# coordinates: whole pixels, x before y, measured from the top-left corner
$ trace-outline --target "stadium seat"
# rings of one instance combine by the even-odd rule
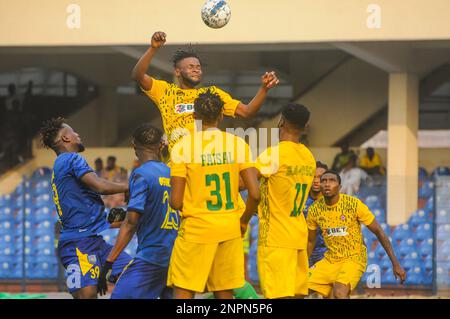
[[[380,201],[379,197],[376,195],[370,195],[365,198],[365,203],[369,208],[371,210],[375,210],[373,209],[381,208]]]
[[[52,171],[50,168],[46,167],[39,167],[41,168],[37,168],[33,173],[31,177],[32,180],[38,180],[44,178],[50,178],[52,173]]]
[[[54,232],[54,228],[52,227],[52,223],[51,223],[48,221],[43,221],[43,222],[36,224],[35,228],[34,229],[34,233],[33,233],[35,237],[40,237],[51,234]]]
[[[436,168],[435,168],[432,173],[432,175],[433,177],[438,176],[450,176],[450,168],[446,166],[441,166]]]
[[[36,223],[40,223],[46,221],[52,221],[52,211],[49,207],[45,206],[43,206],[35,211],[34,216],[35,214],[35,218],[34,219]]]
[[[396,227],[392,233],[392,237],[394,241],[398,243],[408,238],[412,237],[412,233],[408,224],[403,224],[396,226]]]
[[[428,199],[425,205],[424,210],[429,213],[435,212],[434,211],[434,198],[432,197]]]
[[[425,182],[424,180],[419,190],[419,198],[422,198],[427,199],[432,197],[434,193],[434,185],[433,181],[426,180]]]
[[[450,224],[442,224],[437,226],[436,237],[437,235],[437,240],[445,240],[450,239]]]
[[[421,242],[428,239],[433,237],[433,233],[432,224],[430,223],[425,223],[418,225],[418,226],[415,232],[414,231],[414,236],[417,241]]]
[[[384,209],[380,208],[376,208],[372,211],[375,216],[376,220],[381,223],[385,223],[386,221],[386,214]]]
[[[14,216],[12,211],[10,207],[6,206],[4,207],[0,207],[0,222],[8,221],[11,223],[13,222]]]
[[[389,268],[386,272],[382,274],[381,280],[382,284],[389,285],[393,285],[397,283],[396,279],[393,273],[391,268]]]
[[[423,180],[427,178],[428,177],[428,173],[425,168],[421,167],[419,167],[418,172],[419,180]]]
[[[437,212],[436,219],[436,223],[450,223],[450,211],[445,209],[441,209]]]
[[[446,245],[439,245],[436,251],[436,260],[441,261],[450,261],[450,246]]]
[[[41,195],[37,196],[34,204],[34,209],[36,210],[45,207],[53,207],[53,202],[52,198],[49,193],[45,193],[43,194],[39,194]]]
[[[429,219],[429,216],[424,209],[420,209],[413,213],[408,222],[410,226],[414,229],[418,227],[421,224],[428,223],[426,222],[431,222],[433,221]]]
[[[433,240],[431,237],[429,240],[423,241],[421,245],[419,245],[418,250],[420,258],[424,260],[431,259],[432,257],[433,252],[433,248],[432,244]],[[431,245],[427,243],[429,243],[429,241],[431,241]]]

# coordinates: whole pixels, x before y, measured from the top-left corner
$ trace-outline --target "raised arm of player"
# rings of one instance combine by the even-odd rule
[[[317,233],[317,229],[314,230],[308,229],[308,238],[307,251],[308,259],[311,255],[312,251],[313,251],[315,246]]]
[[[253,99],[247,105],[242,103],[238,104],[237,109],[236,107],[235,115],[244,118],[248,118],[254,116],[258,112],[262,105],[266,97],[269,90],[277,85],[279,81],[274,71],[270,72],[266,72],[261,78],[262,83],[260,88]]]
[[[136,232],[138,223],[140,217],[139,213],[132,211],[128,211],[125,220],[123,221],[119,231],[119,233],[115,243],[102,268],[98,279],[97,290],[100,295],[106,294],[108,290],[107,283],[107,275],[116,259],[129,243]]]
[[[182,211],[183,206],[183,201],[186,182],[186,178],[177,176],[172,176],[171,179],[171,188],[170,201],[170,205],[173,209]]]
[[[257,210],[258,205],[260,201],[260,192],[258,183],[257,178],[257,168],[251,167],[241,171],[240,174],[244,184],[248,191],[248,195],[246,203],[246,208],[241,218],[241,230],[242,236],[244,236],[248,226],[249,221],[253,215]]]
[[[393,272],[395,277],[400,279],[402,284],[406,278],[406,272],[401,266],[399,262],[396,257],[391,244],[387,236],[383,230],[378,222],[374,219],[372,223],[366,227],[374,234],[375,234],[381,244],[388,255],[391,261],[393,268]]]
[[[115,183],[99,177],[93,172],[90,172],[81,177],[81,181],[92,190],[102,195],[108,195],[120,193],[124,193],[128,192],[128,184],[124,183]]]
[[[132,71],[132,76],[133,80],[137,81],[144,90],[150,90],[152,86],[152,78],[148,75],[146,73],[150,65],[152,59],[155,54],[161,46],[163,46],[166,41],[166,33],[157,31],[153,35],[151,41],[151,45],[142,56],[139,60],[135,66]]]

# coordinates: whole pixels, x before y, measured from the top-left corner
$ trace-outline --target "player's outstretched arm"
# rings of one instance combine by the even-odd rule
[[[402,285],[406,278],[406,272],[401,266],[395,254],[392,246],[390,241],[386,234],[383,230],[378,222],[374,219],[372,223],[366,227],[374,234],[375,234],[381,244],[388,255],[391,261],[393,267],[393,271],[396,278],[400,279]]]
[[[138,222],[140,217],[139,213],[132,211],[128,211],[125,218],[120,228],[118,236],[114,245],[104,264],[102,266],[98,280],[97,289],[98,293],[102,296],[108,291],[107,282],[108,273],[112,270],[112,266],[116,259],[129,243],[136,232]]]
[[[170,205],[173,209],[181,211],[183,206],[183,201],[186,182],[186,178],[177,176],[172,176],[171,179],[171,188],[170,201]]]
[[[308,237],[307,252],[308,258],[310,257],[315,246],[317,234],[317,229],[313,229],[315,230],[308,229]]]
[[[277,85],[278,85],[279,81],[274,71],[270,72],[266,72],[261,78],[262,83],[260,88],[255,96],[251,101],[251,102],[246,105],[241,103],[236,107],[235,115],[245,118],[249,118],[253,116],[258,112],[262,105],[266,97],[269,90]]]
[[[152,37],[151,41],[151,45],[142,56],[139,60],[135,66],[132,71],[132,76],[133,80],[137,81],[144,90],[150,90],[152,86],[152,78],[148,75],[146,73],[151,63],[152,58],[160,47],[163,46],[166,41],[166,34],[163,32],[155,32]]]
[[[251,167],[241,171],[240,175],[244,183],[244,184],[248,191],[248,195],[246,204],[246,208],[241,218],[241,231],[242,235],[245,235],[246,230],[248,226],[250,220],[253,215],[257,210],[258,205],[260,201],[260,192],[258,183],[257,178],[257,168]]]
[[[102,195],[108,195],[128,192],[128,184],[124,183],[115,183],[99,177],[93,172],[91,172],[84,175],[81,179],[82,182],[92,190]]]

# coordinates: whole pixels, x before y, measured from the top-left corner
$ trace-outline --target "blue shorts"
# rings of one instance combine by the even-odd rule
[[[125,269],[119,278],[115,286],[110,299],[155,299],[159,298],[164,299],[172,299],[172,289],[166,286],[167,282],[168,267],[163,267],[155,265],[139,259],[134,259]]]
[[[101,236],[94,236],[73,240],[59,242],[58,247],[58,255],[62,264],[66,270],[66,282],[69,292],[72,293],[82,288],[89,286],[96,286],[100,272],[100,268],[105,262],[113,246],[105,242]],[[132,258],[123,251],[114,263],[112,268],[112,272],[109,281],[114,283],[120,275],[122,271],[131,260]]]

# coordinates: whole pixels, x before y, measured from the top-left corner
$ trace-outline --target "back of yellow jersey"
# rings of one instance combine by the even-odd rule
[[[302,144],[282,140],[279,145],[268,149],[259,156],[257,163],[258,168],[263,176],[261,180],[261,201],[258,209],[260,220],[258,245],[299,249],[306,249],[308,232],[303,212],[314,177],[316,164],[314,157],[307,147]]]
[[[178,234],[188,241],[203,243],[219,242],[235,238],[240,236],[240,225],[239,220],[242,213],[242,208],[239,204],[239,172],[255,165],[251,163],[249,149],[244,140],[232,134],[226,133],[217,129],[209,131],[202,131],[183,137],[180,142],[175,145],[171,153],[171,176],[185,177],[186,183],[182,213],[183,220]]]
[[[209,90],[213,93],[218,94],[224,103],[223,115],[234,116],[236,108],[240,101],[234,99],[227,93],[215,86],[208,87],[204,87],[197,89],[182,89],[175,84],[152,78],[152,85],[151,89],[147,91],[143,90],[146,95],[155,103],[160,111],[163,124],[164,130],[168,138],[169,153],[176,143],[188,132],[192,133],[194,130],[194,119],[193,115],[194,109],[194,101],[199,95]]]

